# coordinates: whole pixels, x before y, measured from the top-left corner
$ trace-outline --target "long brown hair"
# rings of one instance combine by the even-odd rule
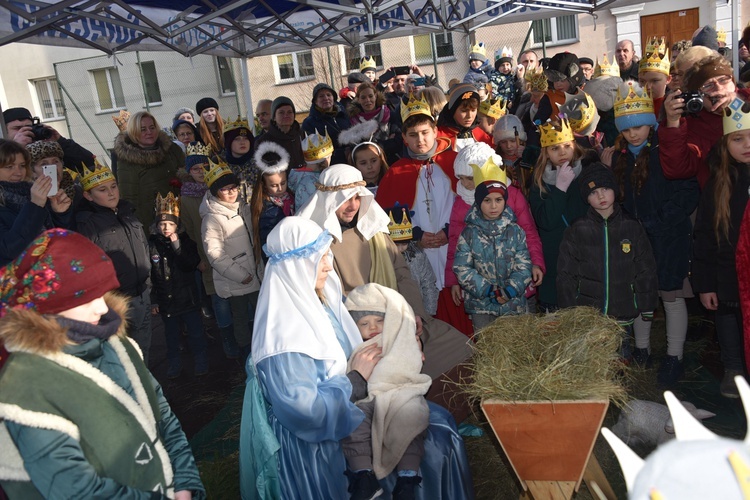
[[[547,190],[542,179],[546,166],[549,161],[549,156],[547,153],[547,149],[553,146],[541,147],[541,152],[533,170],[533,184],[537,186],[541,194],[547,193]],[[574,140],[572,140],[574,152],[573,162],[583,157],[584,152],[580,145]]]
[[[253,237],[253,249],[256,266],[257,267],[261,261],[261,245],[259,228],[260,224],[260,217],[263,210],[264,202],[270,198],[266,191],[265,178],[269,174],[263,173],[257,176],[253,188],[250,202]],[[282,173],[286,176],[287,182],[287,191],[292,193],[288,186],[288,169],[278,173]]]
[[[717,242],[723,237],[728,240],[729,236],[730,218],[731,214],[730,203],[734,183],[737,179],[739,174],[737,167],[737,162],[731,157],[728,147],[728,143],[732,134],[727,134],[722,137],[719,143],[716,155],[712,155],[710,168],[712,177],[714,180],[713,194],[715,211],[713,217],[713,227]]]
[[[220,114],[218,108],[216,111],[216,118],[215,122],[219,133],[219,138],[217,142],[204,119],[201,120],[198,126],[200,135],[200,139],[203,144],[210,146],[214,154],[219,155],[223,155],[225,146],[223,132],[224,126],[224,122]]]
[[[650,145],[655,130],[651,126],[646,146],[642,148],[635,160],[635,162],[630,179],[630,183],[636,195],[639,195],[648,177],[649,171],[649,160],[651,149]],[[625,198],[625,176],[627,171],[628,161],[628,142],[621,133],[615,140],[615,148],[621,152],[615,165],[613,171],[619,185],[619,196],[620,202]]]

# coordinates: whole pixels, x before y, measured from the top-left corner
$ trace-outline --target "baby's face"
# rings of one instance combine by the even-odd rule
[[[384,324],[384,317],[376,315],[366,315],[359,319],[356,324],[362,336],[363,340],[368,340],[382,333]]]

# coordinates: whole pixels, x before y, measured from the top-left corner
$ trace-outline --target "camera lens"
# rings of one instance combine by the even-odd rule
[[[689,113],[696,114],[702,110],[703,106],[703,101],[702,97],[693,97],[685,103],[685,111]]]

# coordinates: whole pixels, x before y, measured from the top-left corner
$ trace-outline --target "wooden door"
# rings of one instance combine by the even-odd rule
[[[648,38],[654,36],[662,36],[666,37],[668,47],[681,40],[687,40],[691,39],[694,32],[699,26],[699,8],[688,9],[641,17],[641,48],[645,48]]]

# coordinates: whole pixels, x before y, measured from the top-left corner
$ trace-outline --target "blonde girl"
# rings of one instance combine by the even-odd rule
[[[545,263],[547,267],[544,279],[539,287],[538,307],[540,311],[557,309],[556,279],[558,254],[564,231],[575,219],[585,214],[588,207],[586,201],[582,198],[578,184],[578,178],[582,170],[583,149],[575,142],[568,120],[564,119],[557,122],[549,121],[539,127],[541,138],[542,151],[534,169],[532,186],[529,197],[529,204],[541,238]]]

